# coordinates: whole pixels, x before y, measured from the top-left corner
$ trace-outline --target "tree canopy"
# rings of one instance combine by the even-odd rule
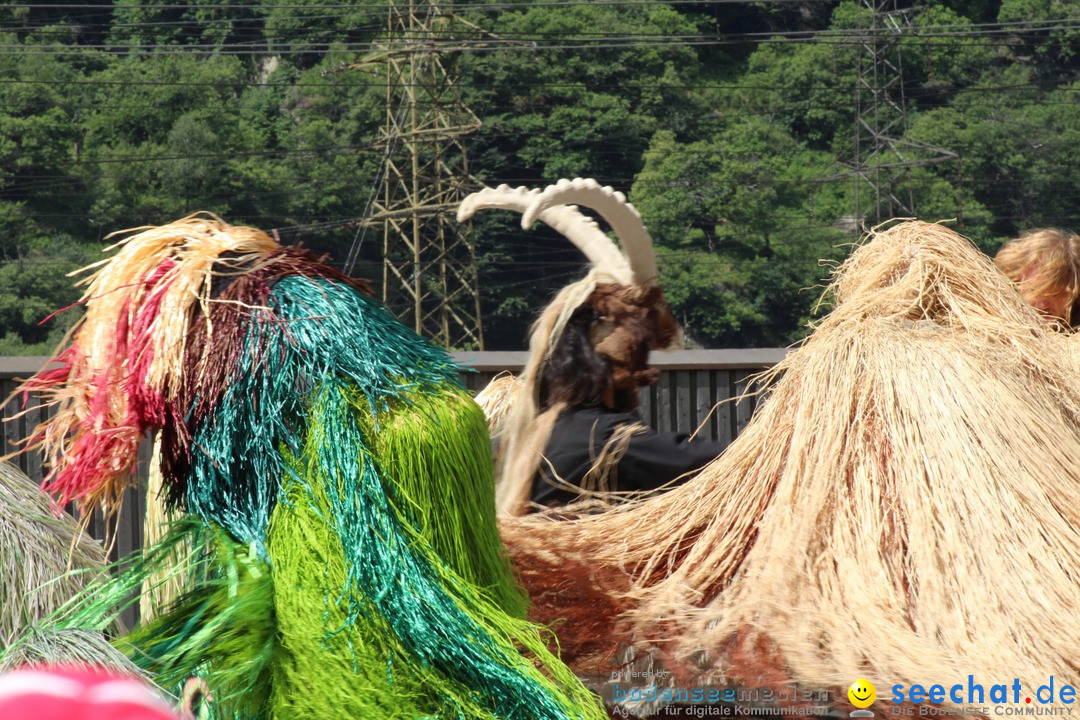
[[[470,170],[481,183],[542,186],[563,177],[590,176],[625,192],[643,214],[657,244],[662,284],[690,340],[704,347],[784,345],[805,335],[830,265],[843,259],[862,229],[897,214],[951,222],[987,253],[1031,226],[1079,227],[1080,180],[1073,171],[1080,148],[1079,0],[953,0],[930,4],[897,2],[888,15],[872,13],[862,0],[759,2],[591,2],[479,0],[418,5],[436,21],[428,37],[394,35],[391,3],[239,0],[88,0],[60,5],[15,1],[0,12],[0,353],[41,352],[58,340],[77,310],[45,319],[79,297],[66,273],[99,258],[109,232],[146,224],[161,224],[201,209],[278,233],[281,240],[329,253],[333,262],[380,282],[381,237],[361,223],[381,196],[387,150],[380,138],[389,113],[401,110],[379,63],[387,52],[429,52],[455,79],[452,92],[482,125],[465,139]],[[509,214],[484,214],[473,223],[487,349],[524,348],[528,324],[554,291],[583,272],[584,260],[567,242],[543,230],[523,231]]]

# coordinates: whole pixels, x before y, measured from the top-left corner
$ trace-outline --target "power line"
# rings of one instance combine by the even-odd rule
[[[228,81],[132,80],[128,79],[108,80],[42,80],[23,78],[0,78],[0,84],[57,86],[82,85],[92,86],[179,87],[216,88],[241,87],[257,89],[328,88],[385,89],[386,83],[357,82],[325,83],[261,83],[256,80]],[[908,92],[910,98],[925,99],[971,93],[984,93],[1020,90],[1043,90],[1038,82],[986,86],[982,85],[957,85],[916,88]],[[553,82],[491,83],[459,82],[458,87],[476,90],[489,88],[508,89],[535,89],[628,90],[626,85],[617,83]],[[720,84],[698,83],[692,84],[664,83],[651,88],[665,90],[718,90],[771,92],[780,94],[790,92],[792,88],[773,85],[724,83]],[[838,91],[847,88],[843,84],[823,85],[800,85],[799,90],[803,92],[820,91]],[[122,105],[103,103],[96,106],[122,109],[160,107],[160,105]],[[795,105],[760,112],[784,112],[804,109],[809,101],[804,100]],[[520,110],[520,105],[489,103],[488,107],[497,110]],[[1051,92],[1071,94],[1080,92],[1080,87],[1058,86]],[[835,107],[832,103],[812,103],[811,107]],[[1048,105],[1069,103],[1053,103],[1048,101],[1039,103]]]
[[[532,34],[494,38],[487,32],[476,32],[480,39],[468,40],[469,32],[455,32],[453,37],[439,39],[428,35],[418,40],[407,37],[390,43],[379,40],[356,42],[341,41],[272,48],[254,48],[266,44],[265,39],[243,43],[188,44],[178,45],[159,44],[85,45],[48,50],[44,46],[6,43],[0,45],[0,54],[59,55],[79,54],[94,50],[129,53],[144,51],[163,56],[182,54],[257,55],[355,54],[375,51],[396,52],[465,52],[568,50],[668,47],[689,47],[760,43],[809,43],[829,45],[855,45],[881,31],[855,28],[838,30],[815,30],[761,33],[676,35],[647,33],[634,34],[584,33]],[[994,37],[1008,30],[1022,29],[1029,33],[1080,29],[1080,23],[1075,17],[1061,19],[973,25],[949,25],[913,27],[904,42],[909,47],[924,45],[942,47],[946,44],[925,41],[936,37],[951,38],[980,38]],[[577,44],[561,43],[543,44],[548,37],[577,39]],[[1059,42],[1072,42],[1063,36]],[[1003,38],[996,46],[1009,41]],[[919,38],[919,44],[908,38]],[[971,42],[960,45],[970,48]]]
[[[942,24],[913,25],[908,29],[915,37],[962,37],[992,35],[1018,30],[1029,32],[1045,32],[1060,29],[1074,29],[1077,19],[1074,15],[1054,18],[976,23],[969,22]],[[594,37],[612,39],[627,37],[666,37],[664,33],[643,32],[638,33],[574,30],[534,31],[516,34],[501,30],[496,38],[489,30],[481,28],[459,28],[422,34],[404,30],[394,35],[401,41],[439,42],[439,34],[458,38],[472,36],[482,37],[492,41],[509,43],[548,37]],[[739,32],[738,37],[755,39],[784,37],[789,38],[864,38],[869,35],[890,33],[883,29],[853,27],[778,31]],[[209,18],[202,20],[131,23],[116,22],[112,19],[106,23],[78,23],[70,29],[97,26],[111,28],[127,26],[157,28],[173,25],[189,26],[200,29],[213,22],[248,22],[265,21],[265,18]],[[256,30],[261,35],[278,33],[305,34],[344,31],[338,28],[317,29],[313,28],[265,27]],[[279,20],[306,20],[329,19],[344,16],[334,15],[313,16],[307,15],[286,16]],[[720,35],[732,35],[718,30],[693,35],[671,36],[677,38],[701,38]],[[53,24],[40,26],[53,28],[50,32],[70,36],[70,30]],[[30,32],[40,28],[23,25],[12,29]],[[445,13],[441,17],[452,18],[461,5],[454,5],[455,12]],[[595,1],[580,4],[592,7],[605,4]],[[547,8],[549,4],[531,4],[529,8]],[[362,14],[378,16],[378,12],[367,10]],[[349,29],[375,29],[375,25]],[[110,45],[102,44],[90,47],[105,48]],[[136,45],[130,47],[153,47]],[[655,3],[668,5],[673,3]]]
[[[974,23],[969,22],[948,24],[914,25],[909,29],[917,37],[960,37],[992,35],[1018,30],[1029,32],[1044,32],[1059,29],[1070,29],[1076,21],[1075,15],[1058,18]],[[211,18],[196,20],[162,21],[139,23],[108,22],[104,23],[79,22],[71,27],[57,26],[55,22],[36,26],[22,25],[3,28],[9,30],[30,32],[47,28],[51,34],[70,36],[73,30],[96,26],[111,29],[119,27],[145,27],[153,29],[176,26],[204,29],[211,23],[264,22],[269,18]],[[550,37],[595,37],[612,39],[622,37],[665,37],[663,33],[650,32],[613,34],[605,31],[565,30],[539,31],[517,34],[500,31],[496,39],[488,29],[460,28],[440,33],[455,38],[476,36],[508,42]],[[829,38],[883,34],[881,29],[855,27],[799,30],[750,32],[740,33],[739,37],[754,38],[786,37],[791,38]],[[231,28],[243,32],[257,33],[262,36],[278,33],[304,35],[345,32],[342,28],[327,28],[264,27],[260,28]],[[440,34],[436,31],[427,36],[404,31],[394,35],[400,40],[430,42]],[[297,15],[274,19],[307,21],[326,19],[345,19],[340,15]],[[711,33],[699,33],[694,35],[672,36],[678,38],[696,38],[730,34],[716,30]],[[376,30],[379,26],[350,26],[347,30]],[[89,47],[108,48],[110,44],[98,44]],[[362,14],[377,16],[375,11],[366,11]],[[448,13],[443,17],[453,17],[455,13]]]
[[[533,7],[572,7],[605,6],[647,7],[660,5],[665,6],[711,6],[719,4],[741,5],[746,4],[806,4],[806,0],[556,0],[550,1],[522,0],[518,2],[489,3],[481,2],[455,2],[452,7],[458,9],[501,10],[529,9]],[[16,8],[52,9],[151,10],[206,10],[213,9],[236,10],[270,10],[275,9],[316,10],[337,9],[354,11],[360,9],[354,4],[265,4],[261,3],[243,4],[199,4],[196,8],[189,4],[126,4],[120,7],[112,3],[93,4],[37,3],[17,3]]]
[[[604,38],[605,42],[567,44],[542,44],[536,41],[514,41],[496,45],[486,41],[449,41],[436,43],[428,48],[406,45],[388,48],[380,42],[348,43],[327,43],[315,46],[236,49],[244,46],[223,47],[215,45],[141,46],[109,48],[114,51],[126,54],[143,51],[150,55],[163,57],[178,56],[279,57],[283,55],[298,56],[324,56],[355,55],[378,51],[420,53],[433,50],[444,53],[459,52],[489,53],[494,52],[531,52],[582,50],[637,50],[658,48],[717,47],[750,44],[811,44],[855,47],[859,41],[858,37],[842,38],[794,38],[773,36],[752,41],[740,36],[717,38],[702,36],[697,39],[680,39],[657,35],[656,41],[644,42],[630,38]],[[88,48],[83,47],[68,49],[28,49],[36,46],[6,44],[0,46],[0,55],[39,56],[63,57],[84,55]],[[943,43],[905,41],[906,48],[929,47],[940,49],[951,47],[971,48],[975,43],[955,43],[951,45]],[[992,43],[982,42],[982,47],[1000,47],[1009,45],[1007,40]],[[1057,28],[1067,30],[1080,30],[1080,24]],[[1063,37],[1056,41],[1064,45],[1073,43],[1071,39]]]

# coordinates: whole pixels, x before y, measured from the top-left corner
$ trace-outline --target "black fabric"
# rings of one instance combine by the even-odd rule
[[[617,428],[627,424],[642,423],[637,413],[622,413],[600,408],[580,408],[564,412],[554,424],[538,474],[533,480],[532,502],[551,507],[560,506],[575,500],[578,494],[554,484],[552,472],[565,483],[580,487],[593,462],[601,453]],[[649,428],[630,438],[628,447],[617,467],[616,486],[613,490],[626,491],[653,490],[685,474],[699,469],[719,455],[723,448],[719,442],[696,439],[691,441],[686,434],[660,433]]]

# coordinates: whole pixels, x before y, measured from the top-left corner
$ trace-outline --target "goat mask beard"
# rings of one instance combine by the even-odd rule
[[[594,311],[597,317],[589,331],[590,342],[598,355],[610,363],[613,378],[607,393],[612,396],[604,399],[614,404],[614,396],[622,391],[633,391],[656,382],[660,372],[648,366],[649,350],[669,347],[678,337],[678,325],[666,305],[661,289],[655,286],[645,288],[613,284],[598,284],[586,304]]]

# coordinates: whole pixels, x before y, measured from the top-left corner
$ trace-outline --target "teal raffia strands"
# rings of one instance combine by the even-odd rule
[[[243,372],[232,376],[217,406],[195,430],[187,499],[190,510],[227,528],[243,543],[252,543],[273,568],[278,647],[274,660],[272,709],[274,718],[419,717],[532,719],[605,717],[597,701],[549,650],[539,628],[522,619],[526,605],[496,531],[490,446],[483,415],[457,382],[457,369],[445,354],[396,321],[384,307],[350,287],[321,278],[289,277],[276,282],[263,309],[256,309],[237,341]]]
[[[457,574],[422,535],[407,502],[396,501],[396,482],[373,454],[366,441],[353,399],[357,390],[335,379],[326,381],[310,405],[304,447],[298,459],[297,474],[310,496],[305,504],[298,500],[278,506],[270,541],[275,568],[283,562],[276,535],[289,526],[301,506],[324,508],[331,553],[343,552],[344,583],[324,584],[323,593],[345,615],[342,626],[324,628],[333,635],[343,635],[354,648],[362,644],[377,648],[376,656],[384,659],[385,683],[381,689],[389,700],[395,693],[394,676],[413,667],[431,670],[423,687],[434,696],[435,708],[452,709],[449,716],[516,718],[605,718],[597,701],[547,648],[539,628],[500,609],[486,592]],[[303,685],[288,690],[289,677],[281,678],[284,703],[304,687],[313,687],[321,679],[294,673],[292,682]],[[279,597],[277,607],[280,616],[291,614],[284,599]],[[439,445],[416,448],[427,453],[439,453]]]
[[[422,339],[395,319],[381,304],[350,286],[322,278],[292,276],[276,281],[265,305],[253,308],[241,337],[233,339],[240,361],[215,407],[193,431],[191,470],[187,485],[188,510],[222,525],[244,542],[254,542],[263,551],[266,528],[285,473],[280,447],[296,452],[304,422],[306,395],[323,377],[346,377],[360,390],[376,417],[396,399],[419,392],[441,392],[447,385],[458,386],[457,369],[445,352]]]

